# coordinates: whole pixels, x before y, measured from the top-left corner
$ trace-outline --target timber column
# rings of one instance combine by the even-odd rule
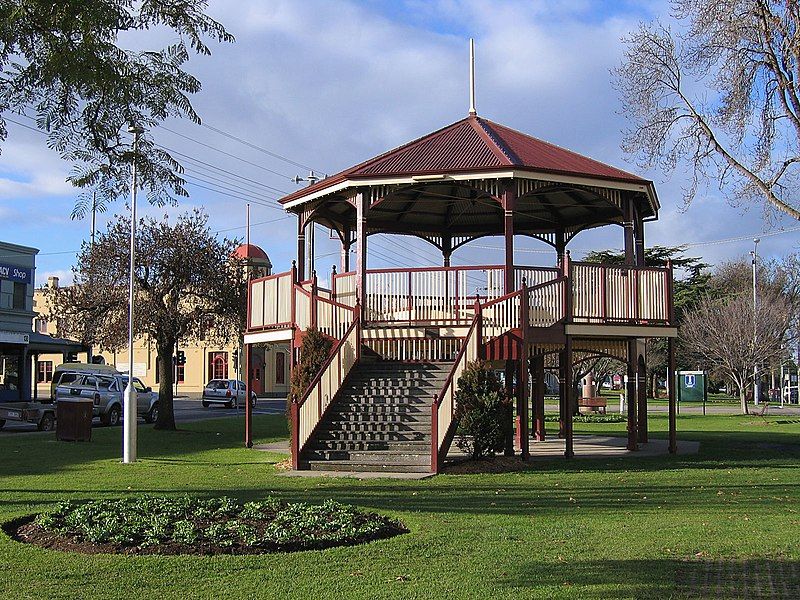
[[[535,440],[540,441],[545,441],[545,422],[544,418],[545,408],[545,386],[544,355],[537,355],[532,360],[533,386],[533,404]]]
[[[252,392],[251,374],[251,349],[250,344],[244,344],[244,362],[245,366],[244,370],[245,386],[245,446],[251,449],[253,445],[252,438],[252,404],[250,400]]]
[[[299,281],[305,280],[305,251],[306,249],[304,221],[302,211],[298,216],[297,245],[297,276]]]
[[[636,388],[637,370],[635,366],[635,360],[637,345],[635,339],[629,339],[627,345],[626,397],[627,404],[627,430],[628,436],[627,449],[631,451],[638,450],[637,439],[638,439],[637,424],[637,409]]]
[[[366,299],[367,241],[366,213],[367,213],[370,194],[368,189],[366,190],[360,189],[355,198],[356,206],[356,294],[358,302],[364,311],[367,307],[365,301]]]

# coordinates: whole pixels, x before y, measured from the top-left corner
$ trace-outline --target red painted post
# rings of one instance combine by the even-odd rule
[[[627,411],[627,432],[628,436],[627,449],[631,451],[638,451],[637,438],[638,440],[637,425],[636,373],[635,363],[636,349],[636,339],[630,338],[627,344],[627,368],[626,399],[628,404]]]
[[[331,296],[332,301],[338,301],[336,295],[336,276],[337,272],[336,269],[336,265],[332,265],[332,269],[330,282]]]
[[[250,399],[252,394],[251,355],[251,351],[250,344],[244,344],[244,363],[245,391],[245,446],[251,449],[253,445],[252,438],[252,404]]]
[[[674,338],[669,337],[667,341],[668,345],[668,386],[669,418],[669,452],[673,454],[677,452],[676,419],[676,386],[677,384],[675,375],[676,369],[675,344]]]
[[[301,280],[305,280],[305,225],[302,214],[298,214],[297,248],[297,262],[298,274]]]
[[[476,327],[474,335],[476,336],[478,348],[477,354],[479,359],[485,359],[485,348],[483,342],[483,334],[482,327],[483,329],[482,316],[482,309],[479,298],[477,298],[474,307],[476,318]]]
[[[318,287],[316,271],[312,271],[311,277],[310,294],[310,325],[313,329],[317,327],[318,301]]]
[[[505,191],[503,192],[502,203],[504,214],[504,230],[505,252],[504,277],[504,294],[508,294],[514,292],[514,213],[516,205],[516,185],[513,180],[507,183]]]
[[[537,441],[544,441],[546,436],[545,431],[545,419],[544,421],[545,406],[544,355],[536,355],[533,360],[534,382],[534,402],[535,424],[535,436]]]
[[[574,403],[573,399],[572,380],[573,349],[572,336],[566,334],[565,339],[565,348],[564,352],[565,362],[566,388],[564,396],[565,413],[565,436],[565,451],[564,456],[568,459],[574,457],[573,428],[573,409]]]

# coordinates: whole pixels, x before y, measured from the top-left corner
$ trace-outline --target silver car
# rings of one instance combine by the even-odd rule
[[[65,372],[55,390],[55,402],[67,398],[84,398],[93,400],[93,416],[100,418],[102,424],[108,426],[115,426],[119,424],[122,416],[123,394],[128,382],[127,375],[115,374],[111,375],[99,374],[69,373]],[[159,407],[158,396],[151,388],[144,385],[139,378],[133,377],[133,385],[137,392],[137,413],[148,423],[152,423],[157,419]]]
[[[238,407],[240,398],[244,400],[246,393],[246,386],[243,381],[230,379],[213,379],[206,384],[203,390],[202,397],[202,407],[208,407],[211,403],[223,404],[230,408],[234,408]],[[251,392],[251,405],[255,407],[257,400],[256,392]]]

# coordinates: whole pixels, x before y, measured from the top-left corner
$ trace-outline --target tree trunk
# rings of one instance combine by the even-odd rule
[[[658,372],[653,370],[650,374],[649,381],[650,382],[649,387],[648,396],[657,399],[659,398],[658,379]]]
[[[159,408],[158,417],[153,429],[164,430],[176,430],[173,401],[173,391],[174,371],[172,359],[174,350],[176,344],[176,340],[160,340],[157,344],[157,358],[159,373]]]

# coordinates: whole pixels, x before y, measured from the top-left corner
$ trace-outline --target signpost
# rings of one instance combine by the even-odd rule
[[[682,402],[702,402],[703,410],[703,414],[706,415],[707,391],[707,373],[704,371],[679,371],[676,373],[677,385],[676,387],[678,411]]]

